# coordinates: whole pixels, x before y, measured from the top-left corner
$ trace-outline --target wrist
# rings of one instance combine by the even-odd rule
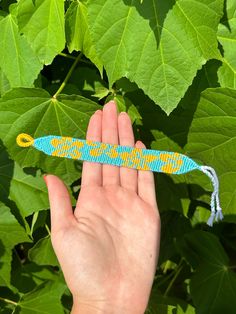
[[[111,305],[105,304],[107,305],[95,304],[91,304],[73,304],[71,314],[122,314],[142,314],[145,312],[145,308],[144,310],[139,310],[139,311],[131,309],[128,309],[122,306],[118,307],[115,305]]]
[[[111,297],[109,301],[108,298],[105,300],[88,301],[86,302],[80,300],[77,295],[77,297],[73,297],[73,305],[72,309],[71,314],[123,314],[142,314],[145,312],[148,302],[148,297],[143,302],[139,302],[142,300],[135,300],[134,302],[131,300],[124,299],[122,300],[116,301]]]

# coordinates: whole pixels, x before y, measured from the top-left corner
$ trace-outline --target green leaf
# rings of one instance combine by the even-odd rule
[[[25,36],[42,63],[46,64],[50,64],[56,55],[64,49],[65,43],[64,16],[64,0],[34,0],[36,1],[28,0],[21,0],[18,4],[17,11],[18,9],[17,17],[20,31],[25,34]]]
[[[4,94],[4,93],[10,89],[10,85],[8,80],[7,78],[1,69],[0,67],[0,96]]]
[[[191,228],[191,226],[189,220],[179,213],[171,210],[169,210],[162,213],[161,214],[161,219],[163,227],[162,226],[161,235],[162,240],[160,246],[160,254],[158,263],[160,265],[168,260],[171,260],[177,254],[176,247],[176,240],[178,239],[182,239],[183,235],[186,233],[190,232]]]
[[[115,87],[116,91],[118,91],[122,93],[122,95],[128,92],[131,92],[136,90],[136,91],[138,90],[138,86],[134,82],[130,82],[127,78],[124,77],[120,79],[116,82]]]
[[[108,75],[110,88],[114,82],[122,77],[126,77],[136,82],[139,87],[164,110],[169,113],[177,106],[197,72],[207,60],[214,58],[222,59],[217,47],[216,31],[223,9],[223,0],[206,0],[194,1],[180,0],[175,2],[171,0],[165,2],[157,1],[150,2],[146,1],[141,4],[137,1],[120,1],[100,0],[96,1],[89,0],[88,5],[89,26],[99,56],[103,63]]]
[[[63,308],[60,301],[62,295],[65,289],[66,288],[64,284],[58,281],[55,282],[51,281],[42,284],[35,289],[31,292],[24,295],[21,299],[18,304],[19,314],[53,314],[51,313],[64,314]]]
[[[0,101],[0,135],[12,158],[19,163],[22,167],[33,166],[37,166],[41,168],[47,173],[58,175],[69,184],[76,180],[81,172],[81,162],[66,158],[59,158],[46,155],[32,147],[24,149],[16,145],[16,138],[19,133],[27,133],[35,138],[50,135],[68,136],[78,138],[85,138],[86,131],[89,120],[91,116],[96,110],[101,108],[97,104],[81,96],[71,95],[61,95],[56,99],[52,98],[47,92],[41,89],[23,89],[19,88],[6,93]]]
[[[222,87],[236,88],[236,62],[235,58],[236,44],[236,2],[233,0],[227,0],[226,4],[227,8],[226,7],[227,16],[228,20],[223,24],[219,24],[218,32],[217,37],[223,48],[224,54],[223,63],[218,72],[219,81]]]
[[[145,314],[182,314],[184,313],[189,314],[193,314],[196,313],[192,311],[193,307],[188,304],[184,301],[178,298],[174,297],[165,296],[161,295],[154,283],[149,300],[148,308]],[[158,286],[158,281],[157,284]]]
[[[18,164],[8,158],[6,151],[0,146],[0,185],[1,189],[0,192],[0,200],[7,202],[7,199],[14,201],[23,217],[27,216],[34,212],[41,210],[47,209],[49,208],[48,195],[47,188],[43,179],[39,172],[35,177],[31,175],[26,174]],[[23,194],[27,197],[22,197]]]
[[[86,4],[80,1],[75,1],[70,4],[70,6],[66,12],[65,19],[66,40],[68,46],[69,52],[76,51],[80,51],[96,65],[100,72],[101,76],[102,76],[103,65],[96,52],[95,47],[92,41],[90,33],[88,26],[88,16]]]
[[[178,304],[176,314],[195,314],[196,312],[195,313],[195,308],[189,304],[188,304],[187,308],[183,309],[182,309]]]
[[[219,177],[220,185],[220,198],[223,211],[226,214],[236,214],[236,161],[235,157],[236,137],[236,91],[222,88],[217,88],[215,89],[208,89],[202,93],[202,96],[195,113],[193,121],[189,131],[188,142],[185,149],[188,155],[200,163],[214,167]],[[201,180],[200,176],[205,178],[203,182],[208,182],[208,189],[212,190],[211,184],[202,174],[197,174],[201,185]],[[192,177],[197,178],[194,173]],[[188,175],[190,179],[192,174]]]
[[[119,112],[126,111],[128,114],[131,120],[132,124],[138,119],[142,119],[141,115],[139,113],[137,108],[136,107],[127,97],[119,95],[117,95],[114,97],[111,96],[110,98],[115,100],[118,108]],[[108,102],[109,98],[109,96],[107,100]]]
[[[12,250],[16,244],[24,242],[30,242],[30,240],[26,234],[26,233],[22,226],[20,226],[15,217],[11,214],[10,209],[0,202],[0,285],[10,285],[11,259],[12,261]]]
[[[215,235],[202,231],[195,231],[183,236],[185,256],[196,269],[195,273],[191,280],[190,285],[191,294],[194,302],[197,308],[197,313],[206,314],[221,314],[223,311],[228,314],[232,314],[235,312],[236,302],[236,294],[235,290],[236,284],[236,275],[228,264],[229,263],[229,259],[218,239]]]
[[[42,238],[28,251],[29,259],[39,265],[46,265],[59,266],[59,264],[56,256],[53,249],[50,236],[45,237],[47,238]]]
[[[222,312],[229,314],[234,314],[236,306],[236,295],[235,291],[236,283],[236,277],[235,273],[223,265],[214,266],[210,264],[205,264],[201,267],[200,267],[193,277],[191,281],[190,287],[192,296],[195,304],[198,310],[197,313],[206,314],[222,314]]]
[[[37,176],[35,177],[26,174],[16,162],[15,164],[14,171],[11,183],[10,189],[9,198],[15,202],[23,217],[28,216],[34,212],[47,209],[49,208],[48,195],[47,188],[43,179],[41,175],[37,174]],[[24,195],[27,197],[22,198],[22,195]]]
[[[69,80],[72,84],[76,85],[79,90],[79,94],[94,101],[97,101],[101,96],[101,92],[102,93],[104,94],[102,96],[107,95],[109,91],[107,87],[107,83],[103,80],[101,78],[96,68],[92,68],[85,66],[81,67],[83,68],[77,67],[79,68],[75,69]]]
[[[197,269],[201,264],[208,263],[212,265],[212,266],[217,265],[228,265],[229,260],[218,238],[214,235],[209,232],[203,231],[197,230],[199,231],[194,231],[186,233],[180,238],[179,236],[177,245],[182,252],[185,257],[192,266],[193,268]]]
[[[16,288],[18,292],[24,294],[30,292],[41,284],[49,281],[53,281],[55,282],[59,280],[61,276],[59,272],[55,271],[55,268],[50,266],[41,266],[37,265],[33,262],[27,261],[27,263],[22,264],[21,260],[20,260],[19,256],[13,253],[13,258],[11,276],[11,281],[12,285]]]
[[[33,86],[33,83],[42,68],[42,65],[37,57],[26,40],[24,36],[21,36],[18,32],[18,27],[16,23],[15,17],[10,13],[7,17],[3,18],[0,22],[0,42],[2,43],[0,51],[0,62],[1,68],[4,74],[12,87],[23,86]]]
[[[188,139],[189,128],[192,122],[194,113],[199,102],[200,96],[202,91],[209,87],[214,87],[218,86],[217,79],[217,70],[219,66],[219,61],[211,60],[199,71],[192,84],[181,101],[178,107],[168,116],[156,106],[153,104],[145,103],[141,100],[145,105],[139,108],[142,118],[143,125],[140,127],[142,131],[142,137],[147,136],[150,132],[151,148],[153,149],[169,151],[175,151],[181,153],[186,154],[185,146]],[[209,211],[205,209],[209,207],[209,196],[203,188],[211,189],[212,187],[207,177],[199,172],[191,172],[184,175],[172,175],[156,174],[156,188],[158,204],[160,210],[176,210],[185,214],[186,216],[191,217],[198,210],[199,205],[196,209],[200,199],[203,201],[201,205],[205,204],[205,208],[201,210],[201,219],[194,219],[198,217],[193,216],[192,224],[199,222],[206,222],[209,216]],[[153,142],[153,136],[155,140]]]

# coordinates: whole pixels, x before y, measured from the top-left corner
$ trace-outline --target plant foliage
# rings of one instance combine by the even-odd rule
[[[146,313],[169,314],[234,314],[236,306],[236,153],[236,0],[95,0],[0,0],[0,221],[0,313],[41,314],[70,313],[72,298],[67,288],[50,240],[50,220],[47,190],[42,178],[43,173],[54,173],[67,183],[74,206],[80,189],[82,162],[47,156],[31,148],[23,150],[16,145],[15,139],[19,133],[26,132],[37,138],[51,134],[84,138],[91,115],[111,99],[115,99],[120,111],[127,111],[131,118],[136,139],[143,140],[148,148],[181,152],[188,155],[201,164],[210,165],[216,169],[220,183],[220,198],[225,219],[211,228],[205,224],[209,214],[209,204],[212,187],[207,177],[196,171],[183,175],[167,175],[155,173],[157,200],[162,220],[162,232],[160,256],[149,304]]]

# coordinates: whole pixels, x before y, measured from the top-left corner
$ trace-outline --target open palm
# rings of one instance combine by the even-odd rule
[[[51,211],[52,237],[53,246],[61,266],[68,286],[72,293],[74,301],[73,313],[81,313],[85,309],[84,313],[143,313],[146,308],[155,272],[159,249],[160,233],[160,220],[157,208],[153,173],[149,171],[144,171],[90,162],[84,162],[83,167],[81,189],[75,211],[73,212],[68,192],[64,184],[57,176],[47,175],[46,180],[48,188]],[[127,113],[122,113],[118,116],[115,102],[109,102],[104,106],[103,111],[99,110],[90,118],[86,139],[101,142],[144,148],[145,147],[140,141],[135,144],[131,121]]]

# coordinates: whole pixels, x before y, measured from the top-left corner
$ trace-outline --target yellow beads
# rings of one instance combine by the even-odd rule
[[[150,155],[145,155],[143,154],[143,150],[140,148],[132,148],[134,149],[130,152],[132,153],[126,152],[124,152],[120,153],[120,156],[123,161],[122,167],[123,166],[129,166],[130,163],[138,169],[149,170],[150,170],[149,163],[153,161],[154,160],[158,159],[158,156]],[[144,159],[144,163],[143,161]]]
[[[174,173],[178,171],[181,167],[183,163],[183,161],[181,157],[180,159],[180,154],[176,153],[172,154],[166,152],[160,154],[160,158],[163,162],[167,163],[161,167],[162,172],[169,173]]]
[[[84,146],[84,143],[79,141],[72,141],[74,140],[70,137],[62,137],[59,139],[55,138],[51,140],[51,145],[57,149],[53,151],[52,156],[65,157],[69,154],[71,158],[76,159],[80,159],[82,154],[81,153],[81,152],[77,150],[81,148]],[[74,149],[74,150],[71,149],[75,148]]]
[[[21,147],[28,147],[33,145],[34,143],[34,139],[29,135],[25,133],[22,133],[18,135],[16,139],[17,144]]]

